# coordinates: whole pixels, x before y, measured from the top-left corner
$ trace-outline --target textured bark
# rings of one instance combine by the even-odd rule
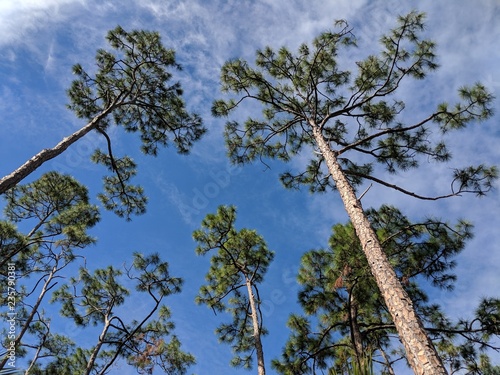
[[[254,334],[255,344],[257,357],[258,371],[258,375],[265,375],[264,355],[261,340],[260,330],[254,296],[252,288],[252,284],[251,280],[247,278],[246,282],[251,310],[252,319]]]
[[[97,115],[86,125],[61,141],[55,146],[49,149],[44,149],[27,161],[21,166],[8,175],[4,177],[0,180],[0,194],[2,194],[13,187],[46,162],[54,158],[62,153],[71,145],[80,139],[92,130],[96,128],[100,120],[101,120],[109,114],[113,108],[109,106],[109,108]]]
[[[314,137],[342,199],[346,210],[358,236],[374,277],[390,313],[402,343],[403,343],[408,361],[416,375],[426,375],[437,374],[442,375],[447,373],[431,341],[428,337],[422,323],[415,310],[411,300],[401,284],[389,262],[373,229],[362,208],[361,203],[357,198],[353,188],[347,179],[337,159],[336,153],[332,150],[322,135],[321,129],[314,124],[311,124]]]

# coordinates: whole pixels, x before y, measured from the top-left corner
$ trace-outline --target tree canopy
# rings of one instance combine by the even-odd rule
[[[298,277],[300,288],[298,298],[305,315],[291,314],[288,325],[292,332],[280,359],[273,360],[273,365],[280,374],[311,374],[323,370],[328,370],[338,374],[349,374],[356,368],[364,368],[368,362],[378,366],[376,372],[395,374],[393,366],[405,357],[398,343],[394,338],[395,330],[393,322],[369,268],[351,223],[333,225],[328,249],[312,250],[303,255]],[[500,331],[487,321],[500,313],[498,299],[487,297],[481,301],[473,318],[452,322],[439,305],[430,303],[427,291],[430,285],[443,290],[452,290],[457,276],[453,272],[457,257],[472,236],[472,226],[463,220],[452,226],[433,217],[417,222],[412,222],[395,207],[383,206],[378,210],[370,209],[367,213],[384,247],[385,252],[423,320],[426,329],[435,343],[449,373],[466,370],[470,373],[480,374],[480,355],[484,349],[496,346],[492,340]],[[491,314],[488,319],[484,319],[486,309]]]
[[[285,187],[295,188],[306,184],[314,192],[336,187],[325,167],[325,158],[319,150],[313,132],[314,126],[319,129],[325,141],[337,157],[349,182],[356,187],[366,179],[421,199],[437,199],[469,192],[481,195],[489,191],[498,174],[495,166],[480,165],[454,169],[452,177],[452,192],[435,197],[413,192],[408,188],[391,184],[375,168],[375,163],[381,164],[391,173],[417,168],[422,158],[439,162],[450,162],[451,154],[440,134],[462,129],[472,122],[484,120],[491,117],[493,96],[481,83],[459,89],[460,102],[455,104],[437,103],[435,112],[412,122],[405,115],[405,102],[398,95],[398,89],[404,81],[411,78],[421,80],[438,67],[436,62],[435,43],[421,37],[424,26],[424,13],[412,12],[399,18],[398,26],[380,38],[382,49],[378,55],[370,55],[356,63],[357,73],[342,67],[339,60],[342,50],[356,47],[355,31],[344,21],[337,21],[335,31],[322,32],[310,45],[303,43],[295,54],[284,46],[276,51],[269,47],[256,51],[255,68],[242,59],[229,60],[221,69],[221,90],[236,98],[215,101],[211,112],[216,116],[227,116],[246,100],[254,100],[262,104],[262,117],[252,116],[242,124],[236,120],[227,121],[225,133],[229,157],[235,164],[275,158],[288,162],[295,156],[307,152],[312,156],[306,168],[298,172],[289,171],[280,175]]]
[[[171,5],[100,2],[98,8],[73,2],[66,4],[12,4],[0,11],[2,52],[0,95],[4,110],[1,155],[8,172],[48,140],[68,135],[51,148],[45,148],[0,180],[0,263],[2,335],[0,374],[103,374],[123,373],[185,375],[195,373],[363,374],[413,372],[420,375],[500,374],[500,300],[496,294],[494,208],[500,201],[493,194],[499,173],[494,161],[495,54],[491,52],[500,27],[494,23],[497,7],[452,6],[425,1],[419,5],[430,12],[429,34],[425,14],[408,10],[408,4],[373,2],[362,6],[344,1],[312,5],[302,0],[285,9],[270,1],[228,4],[205,0],[192,5],[182,0]],[[351,22],[340,20],[321,33],[328,18],[347,16],[356,10]],[[289,194],[268,178],[277,170]],[[208,131],[214,131],[188,159],[184,158]],[[390,30],[389,16],[405,11]],[[104,26],[122,23],[101,39]],[[151,214],[126,223],[135,215],[144,214],[149,200]],[[472,220],[481,235],[473,239],[473,225],[459,216]],[[486,196],[487,206],[477,204],[473,196]],[[73,63],[73,82],[65,73]],[[105,171],[101,186],[95,171]],[[224,144],[233,169],[222,155]],[[342,218],[339,196],[348,216]],[[238,229],[236,216],[247,227]],[[64,107],[64,87],[70,102]],[[7,31],[14,24],[16,39]],[[96,166],[79,164],[90,159]],[[220,87],[215,82],[220,69]]]
[[[491,104],[493,97],[482,84],[461,88],[458,93],[462,101],[452,106],[438,102],[436,111],[415,121],[404,116],[405,102],[397,96],[403,80],[425,78],[427,73],[437,68],[433,42],[423,38],[424,14],[413,11],[398,18],[398,25],[380,39],[382,50],[378,55],[371,55],[356,63],[357,75],[339,65],[340,49],[357,45],[354,33],[345,21],[337,22],[338,32],[325,31],[313,40],[312,46],[303,43],[295,54],[284,47],[275,52],[270,46],[256,52],[255,68],[242,59],[228,60],[221,69],[222,90],[233,95],[228,100],[215,100],[211,112],[216,116],[227,116],[247,99],[262,106],[262,117],[251,116],[242,124],[233,120],[226,122],[225,135],[229,158],[235,163],[244,164],[259,159],[278,159],[288,162],[294,156],[310,151],[309,163],[305,169],[296,173],[287,172],[281,175],[281,180],[286,187],[297,187],[303,184],[309,185],[311,191],[325,191],[327,187],[337,190],[359,238],[373,275],[390,312],[412,368],[416,374],[445,374],[446,370],[422,324],[413,304],[397,277],[364,211],[355,189],[364,181],[370,180],[420,199],[436,200],[471,192],[482,196],[491,189],[498,172],[495,166],[480,165],[454,169],[450,193],[437,196],[426,196],[389,182],[374,168],[374,163],[380,163],[391,173],[418,167],[421,156],[439,162],[449,161],[451,156],[444,141],[435,138],[431,129],[444,134],[452,130],[462,129],[469,123],[489,118],[492,113]]]
[[[164,304],[164,298],[181,291],[182,279],[170,275],[167,263],[162,261],[158,254],[146,255],[135,253],[132,265],[121,270],[113,266],[91,272],[87,267],[83,250],[96,242],[87,232],[99,221],[99,212],[96,206],[90,204],[87,189],[70,176],[51,171],[32,183],[15,186],[4,195],[7,201],[4,211],[7,221],[0,221],[0,237],[2,270],[12,269],[11,274],[1,271],[0,278],[5,285],[14,285],[9,293],[0,295],[0,301],[5,307],[9,301],[13,308],[2,312],[2,316],[15,322],[15,330],[3,330],[5,339],[12,343],[5,347],[15,347],[18,356],[27,360],[29,374],[106,374],[117,360],[125,360],[141,373],[147,373],[157,367],[168,373],[182,375],[195,361],[192,355],[181,350],[179,340],[173,333],[174,326],[169,308]],[[58,303],[61,317],[69,318],[76,326],[84,328],[101,326],[102,330],[95,338],[95,345],[87,349],[86,345],[58,332],[59,317],[52,312],[58,310],[47,303]],[[138,318],[136,314],[126,314],[119,308],[132,299],[127,283],[133,283],[137,293],[145,295],[143,316]],[[0,364],[1,371],[11,370],[5,355]],[[78,263],[82,264],[77,277],[71,277],[71,271]],[[20,224],[24,228],[31,228],[27,234],[20,232],[14,224]],[[9,284],[8,280],[17,280]]]
[[[192,146],[206,131],[199,116],[188,112],[182,99],[183,92],[179,82],[172,83],[172,69],[179,70],[180,66],[175,60],[175,52],[163,46],[159,33],[142,30],[135,30],[128,32],[119,26],[108,32],[107,39],[113,51],[97,50],[96,59],[97,72],[93,75],[89,73],[79,64],[74,66],[73,73],[77,76],[68,91],[70,102],[68,106],[78,117],[88,121],[87,125],[65,138],[53,148],[43,150],[13,172],[0,180],[0,194],[11,188],[47,161],[61,154],[71,145],[93,130],[101,134],[105,139],[107,146],[105,152],[97,148],[92,156],[93,162],[104,165],[112,174],[104,178],[104,192],[99,194],[104,207],[129,220],[130,215],[144,213],[147,200],[142,188],[129,182],[136,173],[136,163],[128,156],[118,157],[113,154],[111,137],[107,134],[112,124],[123,127],[126,132],[139,133],[143,152],[148,155],[157,155],[159,148],[173,143],[180,154],[187,154]]]
[[[265,375],[264,360],[264,354],[260,337],[268,332],[263,325],[263,315],[260,307],[261,301],[258,285],[262,282],[269,265],[274,257],[274,253],[268,249],[264,240],[255,230],[243,229],[237,231],[234,226],[236,218],[236,208],[232,206],[220,206],[215,214],[208,214],[202,222],[201,229],[196,230],[192,235],[198,244],[196,251],[198,255],[204,255],[214,250],[218,250],[216,254],[212,255],[210,269],[206,276],[207,284],[201,287],[195,302],[205,304],[216,312],[226,311],[233,316],[233,322],[221,324],[216,331],[220,341],[231,344],[235,355],[231,363],[234,366],[240,366],[251,368],[253,352],[256,352],[259,375]]]

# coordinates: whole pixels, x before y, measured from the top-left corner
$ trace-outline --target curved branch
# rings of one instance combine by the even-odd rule
[[[423,196],[410,191],[400,187],[400,186],[393,184],[387,182],[372,176],[368,175],[361,174],[351,171],[346,171],[345,174],[361,177],[375,182],[379,184],[401,192],[404,194],[411,196],[418,199],[425,200],[430,200],[434,201],[455,196],[461,196],[460,192],[461,193],[467,191],[460,191],[452,193],[447,195],[443,195],[434,197]]]

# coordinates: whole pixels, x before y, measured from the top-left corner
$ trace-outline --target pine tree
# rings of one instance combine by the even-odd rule
[[[49,172],[33,183],[14,187],[5,194],[7,202],[4,212],[8,221],[0,221],[0,249],[2,270],[7,269],[6,264],[14,265],[16,277],[25,280],[32,279],[34,287],[28,287],[16,282],[15,305],[16,321],[18,325],[13,343],[21,355],[25,354],[28,347],[40,348],[60,339],[50,334],[50,320],[44,312],[42,307],[49,294],[62,276],[63,271],[79,257],[74,250],[84,248],[96,241],[86,232],[99,221],[98,208],[90,204],[87,189],[70,176]],[[24,227],[30,228],[27,234],[21,234],[14,225],[19,223]],[[8,358],[2,358],[0,369],[4,369]],[[7,275],[2,273],[1,280],[6,283]]]
[[[435,200],[471,192],[481,196],[491,189],[493,180],[497,177],[497,168],[483,165],[455,169],[452,179],[452,192],[438,196],[426,196],[385,180],[374,167],[375,162],[383,165],[391,173],[418,167],[420,157],[439,162],[449,161],[451,157],[445,143],[435,139],[432,130],[443,133],[464,128],[470,122],[487,119],[493,113],[490,107],[493,97],[481,84],[461,88],[459,94],[462,101],[453,106],[443,103],[439,104],[435,112],[412,123],[405,123],[409,117],[403,117],[405,104],[397,95],[399,86],[408,78],[423,79],[429,71],[436,69],[434,43],[421,37],[424,26],[424,14],[412,12],[399,18],[399,25],[381,38],[382,50],[379,55],[370,55],[365,60],[357,62],[357,75],[353,78],[350,71],[340,69],[338,58],[340,47],[355,47],[355,37],[345,21],[337,22],[338,31],[326,31],[315,38],[311,46],[302,44],[295,55],[283,46],[278,52],[269,47],[256,52],[256,68],[251,67],[245,60],[237,59],[226,62],[221,71],[222,91],[234,94],[235,98],[215,101],[212,110],[214,116],[227,116],[247,99],[260,103],[263,108],[263,118],[250,117],[242,127],[237,121],[227,121],[225,134],[229,157],[235,163],[247,163],[268,158],[289,161],[295,156],[310,151],[312,156],[306,169],[298,172],[288,171],[281,176],[282,183],[291,188],[309,184],[311,191],[337,190],[361,243],[370,268],[390,312],[412,368],[416,374],[446,374],[443,365],[417,314],[414,306],[390,264],[356,194],[356,189],[363,181],[371,181],[416,198]]]
[[[261,338],[267,332],[263,326],[262,313],[260,307],[261,301],[258,286],[262,281],[269,265],[275,254],[268,249],[264,239],[253,230],[246,229],[236,230],[234,226],[236,218],[236,210],[234,206],[220,206],[215,214],[208,214],[202,222],[201,228],[192,234],[198,245],[195,252],[199,255],[204,255],[217,250],[216,254],[212,255],[210,269],[206,276],[207,284],[202,286],[196,299],[196,303],[205,304],[216,312],[229,312],[233,318],[232,323],[222,324],[217,328],[216,333],[221,341],[232,345],[235,355],[231,363],[234,366],[251,367],[253,353],[256,351],[258,374],[265,375],[264,353]]]
[[[170,276],[167,262],[162,262],[157,253],[147,256],[135,252],[133,264],[122,271],[111,266],[104,269],[98,269],[91,273],[85,267],[81,267],[79,277],[72,277],[69,284],[65,284],[53,294],[52,301],[61,303],[61,315],[72,319],[76,325],[83,327],[101,326],[96,345],[91,348],[79,348],[66,358],[57,358],[56,363],[47,366],[61,365],[71,368],[77,363],[78,373],[87,375],[94,374],[105,375],[118,359],[124,359],[139,371],[147,373],[158,367],[170,374],[185,375],[188,367],[195,363],[194,357],[180,349],[180,342],[172,332],[174,325],[170,319],[171,315],[170,311],[163,303],[164,297],[181,292],[182,279]],[[145,312],[139,320],[119,313],[119,309],[128,299],[130,292],[124,285],[126,279],[133,281],[137,292],[146,294],[152,302],[150,306],[145,306]],[[170,335],[170,341],[165,341]]]
[[[328,250],[313,250],[303,255],[298,277],[300,286],[299,300],[306,316],[292,315],[288,323],[292,333],[279,360],[272,361],[274,366],[281,374],[312,374],[328,368],[336,374],[350,374],[354,368],[370,368],[367,363],[380,364],[380,372],[394,375],[392,365],[404,358],[404,353],[392,337],[395,332],[395,326],[373,278],[352,224],[334,225]],[[383,206],[378,210],[368,210],[367,214],[390,262],[423,321],[426,330],[436,345],[446,367],[451,374],[464,369],[476,374],[481,372],[471,370],[476,366],[479,351],[487,347],[494,348],[494,339],[500,332],[492,323],[500,316],[499,299],[485,299],[472,319],[454,323],[444,314],[439,305],[428,303],[428,297],[421,285],[427,283],[444,290],[452,290],[456,277],[452,272],[456,264],[454,258],[463,250],[467,240],[472,236],[472,226],[461,220],[454,227],[433,217],[419,222],[412,222],[394,207]]]
[[[163,47],[159,33],[140,30],[128,32],[118,26],[107,34],[107,40],[114,51],[98,50],[96,56],[97,71],[93,77],[78,64],[72,70],[77,77],[67,92],[71,102],[68,106],[79,118],[87,120],[87,124],[58,143],[55,147],[43,150],[34,156],[13,172],[0,180],[0,194],[10,189],[47,161],[63,153],[67,148],[90,132],[95,131],[104,137],[107,144],[107,151],[97,149],[91,159],[95,162],[103,165],[113,173],[104,178],[104,192],[99,195],[105,207],[128,219],[131,214],[140,214],[145,211],[146,199],[142,188],[131,184],[130,180],[136,173],[136,165],[130,157],[126,156],[118,158],[112,152],[112,142],[108,132],[112,124],[123,127],[126,132],[139,133],[143,152],[148,155],[157,155],[158,149],[172,142],[181,154],[188,153],[191,147],[206,131],[199,115],[187,113],[182,97],[182,89],[179,83],[171,83],[172,76],[171,69],[181,69],[180,65],[176,63],[174,51]]]
[[[4,348],[15,347],[18,360],[28,359],[27,371],[31,374],[105,374],[117,360],[125,360],[142,373],[147,373],[157,367],[170,374],[183,375],[195,361],[192,355],[181,350],[178,338],[171,334],[174,327],[169,309],[163,304],[164,298],[180,291],[182,280],[169,275],[168,265],[155,254],[147,256],[135,253],[133,264],[121,270],[111,267],[90,272],[86,267],[81,267],[79,277],[71,277],[68,284],[69,273],[83,257],[81,251],[96,241],[87,231],[99,222],[98,208],[90,203],[87,189],[70,176],[50,171],[34,182],[24,185],[17,185],[5,193],[6,205],[4,210],[7,221],[0,221],[0,250],[2,270],[15,269],[15,307],[1,314],[15,314],[15,338],[10,338],[11,332],[5,335]],[[53,324],[60,324],[61,317],[54,321],[52,312],[54,308],[47,309],[48,299],[62,304],[62,315],[73,320],[76,326],[103,325],[94,347],[87,348],[65,336],[54,332]],[[145,314],[138,320],[127,311],[127,316],[118,310],[131,296],[125,284],[135,283],[136,292],[148,297],[142,300]],[[7,357],[1,356],[0,370],[8,370]],[[0,279],[6,286],[9,275],[1,271]],[[7,307],[8,295],[1,294],[0,302]],[[55,291],[63,279],[64,286]],[[16,224],[27,233],[17,228]]]

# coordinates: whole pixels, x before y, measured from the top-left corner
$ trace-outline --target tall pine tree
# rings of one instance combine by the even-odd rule
[[[351,223],[334,225],[328,250],[313,250],[303,255],[298,277],[300,286],[299,300],[306,316],[292,315],[288,323],[292,333],[281,358],[272,363],[281,374],[311,374],[327,368],[337,374],[350,374],[354,369],[370,368],[369,363],[380,364],[380,372],[394,375],[393,364],[404,358],[404,353],[393,338],[395,327],[386,305],[378,290]],[[426,330],[436,345],[449,373],[466,369],[470,372],[480,374],[474,370],[479,359],[480,350],[494,345],[494,339],[500,332],[490,321],[498,319],[500,312],[499,299],[483,299],[473,319],[452,323],[437,304],[429,304],[422,284],[429,284],[444,290],[452,290],[456,277],[453,273],[456,255],[460,253],[471,236],[471,225],[463,221],[453,226],[436,219],[427,219],[420,222],[412,222],[394,207],[383,206],[378,210],[368,210],[367,214],[390,262],[423,321]]]
[[[78,251],[94,243],[95,239],[87,233],[99,220],[98,208],[90,204],[87,189],[70,176],[49,172],[30,184],[16,186],[4,194],[7,202],[4,211],[7,221],[0,221],[0,263],[2,271],[7,269],[7,264],[14,265],[16,275],[23,283],[17,280],[14,297],[16,307],[13,313],[17,326],[15,338],[11,339],[11,345],[17,349],[20,358],[32,347],[41,348],[45,345],[52,345],[55,338],[50,329],[50,319],[43,311],[53,289],[64,275],[65,269],[81,256]],[[1,358],[0,369],[6,368],[7,358]],[[27,229],[27,233],[23,233],[15,227],[16,223]],[[2,273],[1,279],[7,286],[7,274]],[[7,305],[2,294],[0,298],[3,305]],[[59,336],[55,341],[62,342],[63,338]]]
[[[230,313],[234,320],[230,323],[222,324],[217,328],[216,333],[221,341],[232,345],[235,355],[231,363],[235,366],[251,367],[253,353],[256,352],[258,375],[265,375],[264,353],[261,338],[267,332],[263,326],[262,312],[260,308],[261,300],[259,293],[258,285],[262,282],[268,267],[274,256],[273,252],[268,249],[264,239],[253,230],[246,229],[236,230],[234,226],[236,218],[236,210],[234,206],[220,206],[215,214],[208,214],[202,222],[201,229],[194,231],[193,236],[198,244],[196,251],[198,255],[204,255],[216,251],[212,256],[210,269],[206,276],[207,284],[202,286],[196,299],[196,303],[202,303],[212,308],[215,312],[224,311]]]
[[[79,277],[70,278],[72,269],[84,258],[83,250],[96,241],[88,232],[99,220],[98,208],[90,204],[87,189],[70,176],[50,171],[34,182],[24,185],[17,185],[5,193],[6,205],[4,211],[7,221],[0,221],[0,250],[2,270],[14,269],[10,274],[1,272],[0,279],[6,286],[9,280],[15,283],[11,294],[1,294],[0,301],[6,307],[9,300],[13,309],[1,312],[16,323],[13,331],[4,333],[3,348],[15,348],[17,361],[27,364],[27,374],[107,374],[114,363],[120,360],[125,361],[141,373],[149,373],[155,368],[160,368],[167,373],[179,375],[185,374],[189,366],[194,363],[194,356],[182,351],[179,339],[174,334],[170,311],[164,304],[165,297],[179,292],[183,281],[169,274],[168,265],[155,254],[147,256],[135,253],[132,265],[121,270],[111,267],[90,272],[85,266],[80,269]],[[78,327],[101,326],[101,333],[96,335],[96,344],[91,348],[56,331],[65,323],[59,314],[54,320],[55,307],[48,308],[49,300],[62,303],[61,314],[67,318],[68,327],[73,321]],[[142,317],[128,311],[126,315],[119,308],[127,302],[142,295]],[[9,370],[8,356],[1,355],[0,372]],[[124,286],[134,284],[136,291],[134,295]],[[86,338],[91,338],[91,333],[87,332]]]
[[[338,31],[325,31],[313,40],[312,46],[303,43],[295,54],[283,46],[278,52],[269,47],[257,52],[255,68],[240,58],[226,62],[221,71],[222,91],[234,94],[231,99],[215,101],[212,109],[214,116],[228,116],[247,99],[261,104],[263,108],[262,117],[251,117],[242,125],[236,121],[227,122],[225,133],[229,156],[234,163],[247,163],[268,158],[289,161],[296,155],[310,152],[311,156],[306,170],[284,173],[281,178],[286,187],[310,186],[311,191],[337,190],[361,243],[366,258],[405,348],[408,360],[416,374],[445,374],[446,370],[424,328],[413,303],[391,266],[361,204],[355,190],[363,181],[371,181],[419,199],[439,199],[469,192],[482,195],[491,189],[492,182],[497,176],[497,169],[486,165],[470,166],[455,170],[452,177],[452,191],[436,197],[414,192],[403,186],[393,184],[377,172],[373,163],[382,164],[391,173],[418,167],[420,157],[439,162],[450,161],[451,155],[445,144],[432,135],[436,132],[445,133],[463,128],[472,122],[487,119],[491,114],[492,95],[481,84],[461,88],[459,94],[462,101],[452,106],[445,103],[438,104],[436,111],[413,122],[407,123],[409,117],[403,117],[405,104],[397,95],[399,86],[408,78],[421,79],[437,67],[433,42],[422,38],[424,15],[415,11],[400,17],[396,27],[381,38],[382,51],[356,63],[358,70],[355,74],[340,67],[338,57],[341,47],[355,47],[356,40],[349,26],[343,21],[337,23]]]

